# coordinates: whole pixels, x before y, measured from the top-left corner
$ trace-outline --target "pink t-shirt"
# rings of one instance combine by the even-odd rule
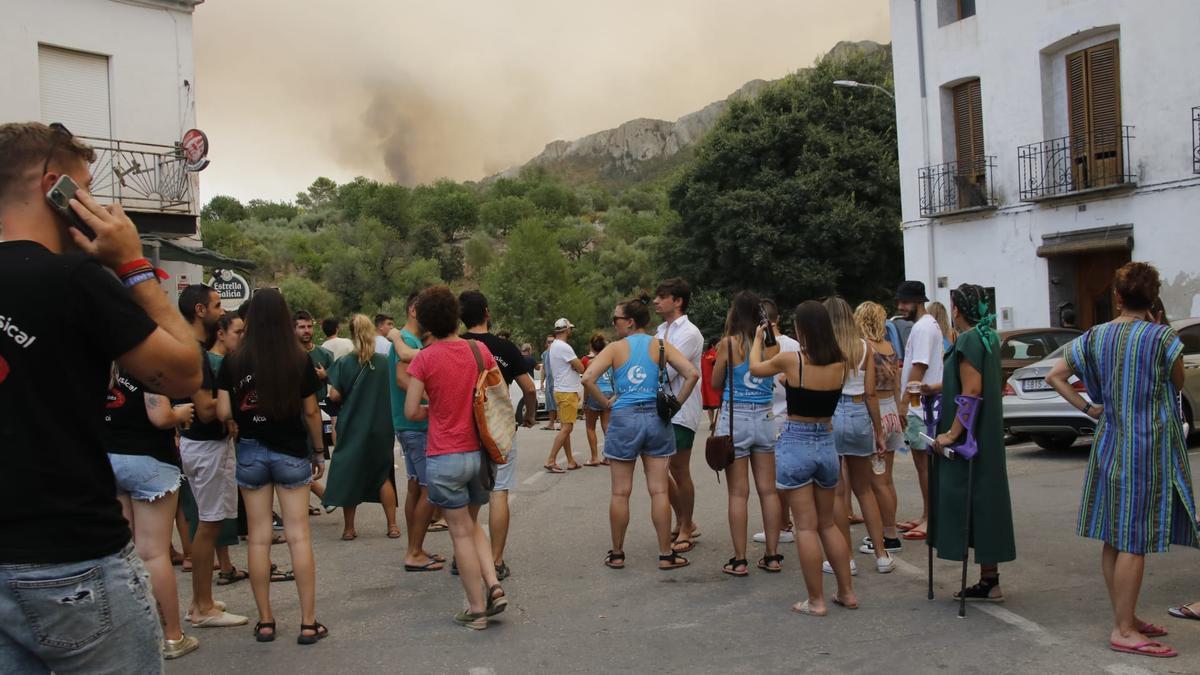
[[[473,416],[473,391],[478,378],[477,365],[467,340],[456,340],[448,342],[437,342],[421,350],[408,367],[408,375],[423,382],[429,405],[429,424],[426,453],[430,456],[476,451],[481,447]],[[496,367],[495,360],[485,345],[476,341],[486,368]]]

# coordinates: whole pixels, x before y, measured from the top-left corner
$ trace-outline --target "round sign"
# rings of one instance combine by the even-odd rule
[[[191,129],[185,133],[180,144],[184,157],[186,170],[195,172],[203,170],[209,163],[207,156],[209,149],[209,143],[206,135],[198,129]]]
[[[244,302],[250,298],[252,288],[245,278],[229,269],[216,269],[208,285],[216,291],[221,300],[222,307],[227,311],[235,310]]]

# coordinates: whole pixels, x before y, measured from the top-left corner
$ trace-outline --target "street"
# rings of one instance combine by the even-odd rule
[[[464,606],[461,584],[447,572],[405,574],[401,566],[405,540],[387,540],[382,512],[374,504],[359,507],[357,541],[341,542],[341,512],[311,518],[317,563],[317,615],[332,635],[314,647],[295,644],[299,620],[294,583],[270,585],[280,637],[273,643],[255,643],[250,628],[186,629],[202,641],[198,653],[167,664],[168,673],[404,673],[728,672],[1067,673],[1200,672],[1200,624],[1168,617],[1166,607],[1200,598],[1195,580],[1196,552],[1185,548],[1149,557],[1138,616],[1165,625],[1171,634],[1162,640],[1182,653],[1177,659],[1155,659],[1117,654],[1106,648],[1111,614],[1099,567],[1100,544],[1073,534],[1088,447],[1083,441],[1068,451],[1044,451],[1029,443],[1008,447],[1008,464],[1017,535],[1018,561],[1000,568],[1006,603],[968,605],[966,620],[959,620],[950,594],[958,588],[959,565],[935,562],[935,601],[926,600],[926,549],[921,542],[906,542],[895,574],[878,575],[869,556],[855,553],[860,571],[854,582],[862,608],[852,611],[832,605],[826,618],[803,617],[788,611],[804,595],[794,545],[781,546],[785,572],[772,576],[753,567],[762,545],[750,545],[751,575],[736,579],[720,572],[732,552],[725,517],[725,489],[703,462],[704,435],[698,436],[692,465],[697,486],[696,520],[703,534],[685,570],[659,572],[643,480],[635,484],[625,570],[610,570],[601,563],[609,545],[607,469],[586,467],[558,476],[541,470],[553,433],[536,429],[520,431],[517,487],[512,497],[513,522],[506,558],[514,573],[504,584],[512,604],[486,631],[477,633],[455,625],[450,617]],[[895,466],[901,519],[919,515],[919,496],[909,455],[899,455]],[[215,589],[231,611],[255,617],[249,581]],[[451,557],[449,535],[432,532],[425,548]],[[577,460],[587,459],[582,423],[573,434]],[[761,528],[757,498],[751,488],[750,534]],[[181,607],[188,606],[189,578],[180,573]],[[286,545],[272,548],[280,567],[289,567]],[[233,548],[234,563],[245,568],[245,546]],[[835,589],[833,576],[826,576],[826,593]],[[970,567],[968,584],[977,580],[978,568]],[[856,540],[866,534],[862,526],[853,527]]]

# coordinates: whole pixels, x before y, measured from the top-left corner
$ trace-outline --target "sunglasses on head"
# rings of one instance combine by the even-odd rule
[[[44,162],[42,174],[44,175],[48,172],[49,164],[58,148],[60,143],[64,141],[69,143],[73,138],[73,134],[61,123],[55,122],[48,125],[51,130],[55,132],[54,136],[54,140],[48,152]]]

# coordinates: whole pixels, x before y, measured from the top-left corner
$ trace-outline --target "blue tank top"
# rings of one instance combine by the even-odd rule
[[[597,385],[601,392],[610,397],[614,392],[613,383],[613,372],[611,368],[604,371],[597,379]]]
[[[769,403],[773,401],[774,384],[773,377],[760,378],[752,376],[749,369],[749,363],[748,358],[740,364],[733,366],[734,404],[749,403],[759,404],[764,403]],[[729,397],[728,386],[723,391],[723,400],[728,403]]]
[[[615,369],[614,387],[618,397],[612,408],[617,409],[657,401],[658,369],[656,362],[648,356],[650,336],[645,334],[636,334],[624,338],[630,349],[630,357],[623,365]]]

